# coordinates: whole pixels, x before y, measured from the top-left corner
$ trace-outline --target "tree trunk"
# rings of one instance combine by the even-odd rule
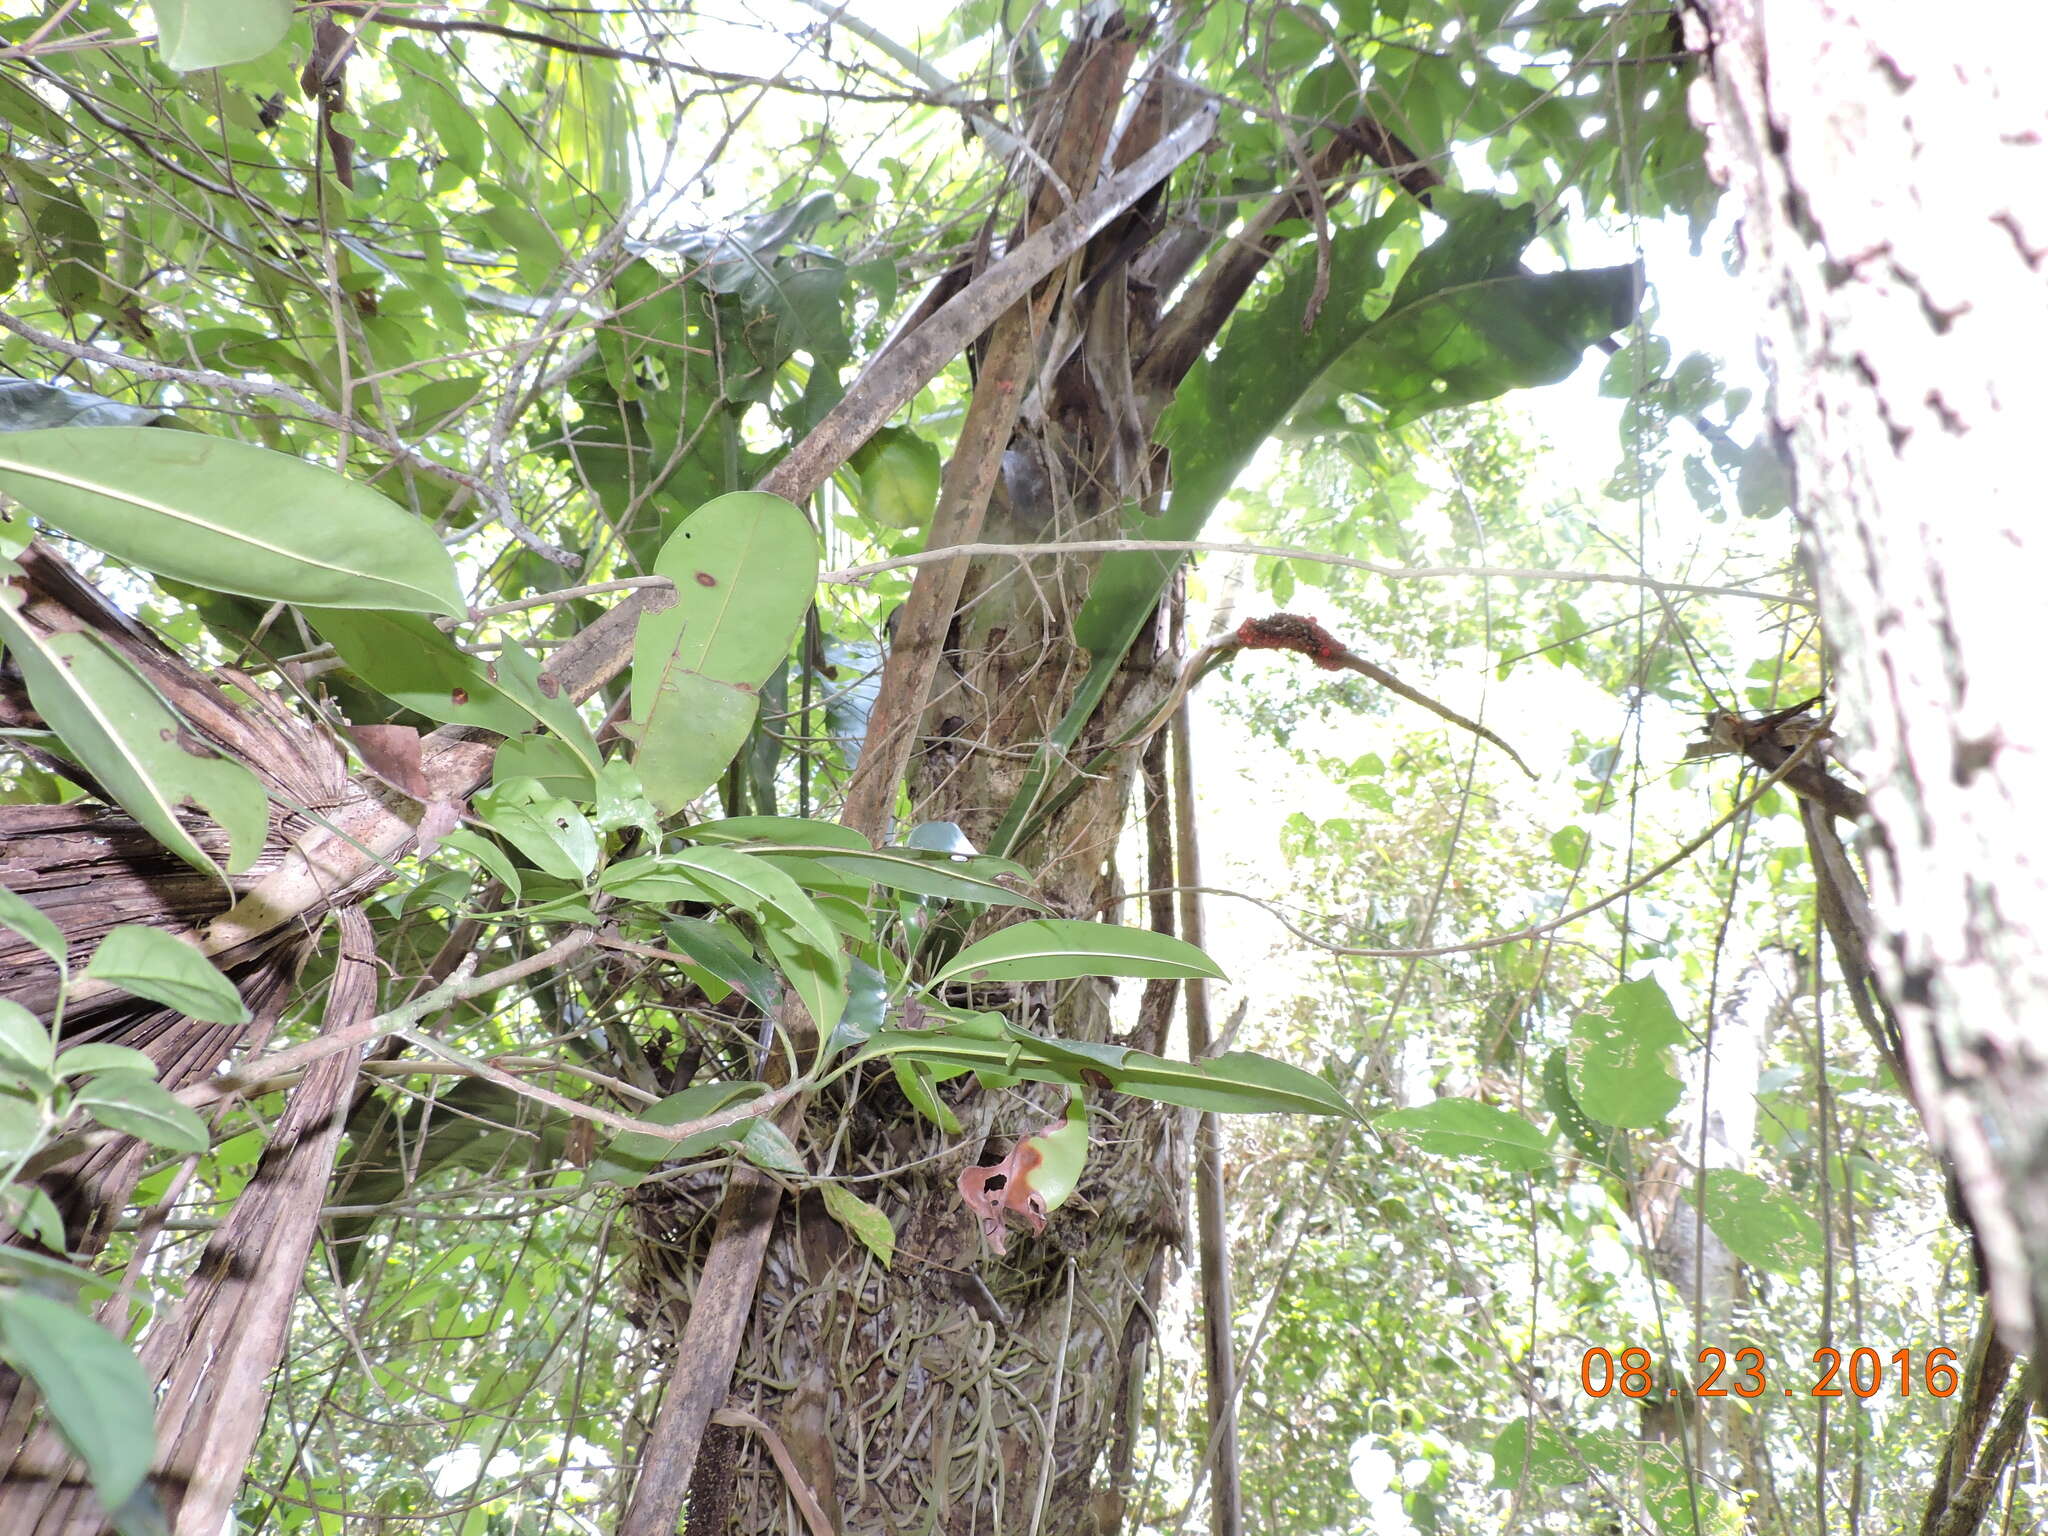
[[[2031,462],[2044,409],[2039,361],[2048,348],[2048,110],[2033,74],[2048,28],[2040,7],[2003,7],[1993,28],[1931,25],[1924,11],[1832,1],[1693,0],[1686,24],[1710,63],[1693,103],[1743,215],[1742,236],[1776,388],[1774,411],[1797,478],[1797,507],[1839,676],[1840,722],[1870,794],[1866,852],[1878,925],[1880,978],[1902,1023],[1911,1086],[1940,1148],[1953,1158],[1983,1248],[1995,1315],[2010,1347],[2025,1352],[2048,1330],[2048,725],[2032,623],[2048,591],[2048,539]]]

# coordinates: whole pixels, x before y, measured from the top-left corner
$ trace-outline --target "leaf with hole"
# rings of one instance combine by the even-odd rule
[[[1661,1125],[1682,1096],[1682,1085],[1669,1068],[1669,1051],[1687,1037],[1683,1026],[1657,982],[1647,979],[1620,984],[1609,991],[1598,1010],[1576,1016],[1566,1050],[1567,1074],[1572,1094],[1586,1114],[1607,1125],[1628,1128],[1651,1128]]]
[[[637,743],[636,760],[650,799],[665,816],[675,813],[714,783],[745,742],[758,708],[757,691],[785,658],[812,598],[818,569],[817,540],[801,510],[779,497],[753,491],[716,497],[687,518],[661,549],[653,569],[676,584],[671,606],[641,616],[634,636],[629,737]]]
[[[464,616],[467,612],[451,559],[428,525],[376,492],[327,468],[236,440],[154,428],[58,428],[0,435],[0,486],[44,523],[136,566],[210,590],[317,607],[383,609]]]
[[[425,617],[415,613],[328,609],[309,611],[308,618],[361,683],[406,708],[442,723],[476,726],[515,739],[538,724],[547,728],[562,747],[573,753],[582,771],[578,783],[586,797],[603,762],[589,728],[573,704],[561,697],[549,698],[541,688],[539,664],[515,641],[506,641],[494,665],[463,651]]]

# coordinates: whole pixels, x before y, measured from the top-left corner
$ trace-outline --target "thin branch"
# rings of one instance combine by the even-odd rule
[[[575,566],[579,558],[545,542],[514,513],[507,499],[484,481],[425,456],[402,441],[350,415],[337,412],[286,385],[270,381],[158,363],[72,341],[29,325],[0,309],[0,326],[38,347],[98,367],[125,371],[141,379],[285,403],[318,425],[368,443],[392,457],[469,491],[488,509],[490,516],[530,550],[559,565]]]
[[[1763,780],[1726,813],[1665,860],[1594,901],[1547,921],[1511,932],[1460,943],[1414,948],[1370,948],[1344,945],[1320,937],[1297,926],[1275,903],[1236,889],[1200,886],[1201,893],[1230,897],[1260,907],[1298,939],[1322,951],[1342,957],[1398,960],[1435,958],[1478,952],[1507,946],[1546,935],[1605,908],[1644,888],[1690,857],[1751,808],[1786,776],[1789,769],[1810,749],[1803,745],[1789,763]],[[1155,894],[1148,889],[1121,893],[1102,904],[1102,909]]]
[[[1664,594],[1732,597],[1805,609],[1815,606],[1811,597],[1732,586],[1666,581],[1638,574],[1520,567],[1447,565],[1406,567],[1296,547],[1193,540],[1104,539],[1032,544],[977,543],[951,546],[820,572],[823,584],[864,585],[876,575],[961,556],[1031,558],[1108,553],[1216,553],[1305,561],[1368,572],[1392,580],[1429,580],[1453,578],[1510,579],[1582,585],[1613,584],[1643,588]]]

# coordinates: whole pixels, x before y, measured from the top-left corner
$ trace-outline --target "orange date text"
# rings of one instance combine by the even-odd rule
[[[1617,1392],[1628,1398],[1693,1396],[1700,1398],[1741,1397],[1750,1400],[1767,1396],[1868,1399],[1887,1391],[1903,1397],[1918,1392],[1945,1398],[1958,1390],[1957,1352],[1944,1346],[1920,1352],[1905,1347],[1886,1355],[1866,1346],[1846,1352],[1828,1345],[1814,1351],[1810,1366],[1788,1378],[1772,1374],[1763,1350],[1749,1346],[1730,1352],[1718,1347],[1704,1347],[1696,1355],[1700,1373],[1677,1384],[1660,1384],[1650,1350],[1636,1345],[1615,1352],[1598,1345],[1584,1352],[1579,1375],[1586,1394],[1598,1398]]]

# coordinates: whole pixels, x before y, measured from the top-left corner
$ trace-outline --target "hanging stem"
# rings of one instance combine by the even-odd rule
[[[1199,1113],[1195,1139],[1196,1195],[1209,1424],[1208,1455],[1212,1536],[1243,1536],[1244,1528],[1236,1428],[1236,1387],[1232,1324],[1232,1300],[1219,1123],[1214,1112]],[[1199,947],[1203,941],[1200,858],[1196,835],[1189,714],[1183,693],[1172,719],[1180,937]],[[1197,1062],[1211,1054],[1212,1044],[1207,980],[1193,977],[1185,983],[1189,1058]]]

